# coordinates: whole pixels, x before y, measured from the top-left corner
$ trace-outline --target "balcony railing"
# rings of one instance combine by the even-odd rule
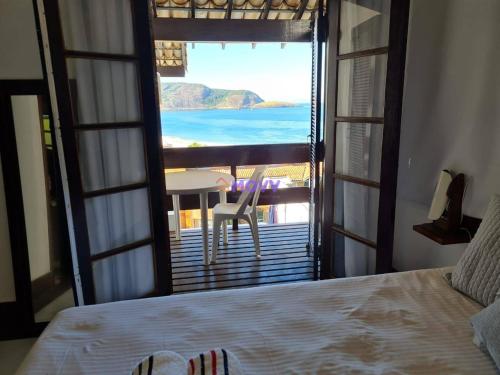
[[[309,144],[286,144],[227,146],[195,147],[189,148],[163,148],[164,165],[165,169],[188,168],[211,168],[224,167],[228,168],[233,176],[237,179],[237,168],[246,166],[309,163]],[[309,187],[290,187],[283,189],[263,191],[259,199],[259,205],[269,205],[289,203],[303,203],[309,201]],[[199,209],[199,198],[194,195],[182,195],[180,199],[181,210]],[[213,207],[219,200],[217,193],[210,193],[209,198],[209,207]],[[236,202],[240,193],[232,191],[228,193],[228,202]],[[169,210],[173,210],[171,199],[168,199]]]

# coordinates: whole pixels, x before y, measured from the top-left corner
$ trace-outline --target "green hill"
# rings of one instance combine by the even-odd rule
[[[235,90],[213,89],[201,84],[181,83],[162,83],[161,92],[161,109],[181,110],[196,109],[229,109],[250,108],[259,103],[263,103],[263,99],[253,92],[248,90]]]

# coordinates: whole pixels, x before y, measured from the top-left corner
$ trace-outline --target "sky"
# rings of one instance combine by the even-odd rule
[[[251,43],[226,43],[224,50],[220,43],[196,43],[194,47],[189,43],[187,51],[188,69],[185,77],[168,77],[162,78],[162,82],[174,82],[201,83],[211,88],[252,90],[266,101],[284,101],[298,103],[310,102],[311,72],[311,45],[307,43],[287,43],[282,50],[280,43],[258,43],[253,50]]]

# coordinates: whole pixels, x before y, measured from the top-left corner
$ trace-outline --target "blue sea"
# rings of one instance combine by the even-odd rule
[[[305,104],[294,107],[253,109],[225,110],[161,111],[162,136],[172,138],[209,145],[236,145],[286,143],[308,143],[307,137],[310,132],[310,104]]]

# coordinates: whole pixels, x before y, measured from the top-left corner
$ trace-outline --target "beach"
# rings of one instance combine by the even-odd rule
[[[289,143],[308,143],[307,137],[310,132],[310,105],[305,104],[294,107],[286,107],[251,109],[221,109],[182,111],[161,111],[161,118],[163,142],[164,147],[189,147],[194,145],[201,146],[239,145]]]

